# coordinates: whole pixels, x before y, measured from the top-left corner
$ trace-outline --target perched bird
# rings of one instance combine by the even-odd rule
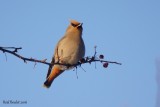
[[[70,24],[67,29],[63,37],[60,39],[55,48],[53,57],[51,63],[55,63],[70,64],[70,65],[77,64],[79,60],[83,58],[85,54],[85,47],[84,42],[82,38],[82,30],[83,32],[82,24],[84,23],[81,23],[75,20],[70,20]],[[46,80],[44,83],[44,87],[45,87],[49,88],[51,85],[54,79],[57,77],[66,70],[73,68],[73,67],[68,68],[67,66],[55,64],[55,65],[49,67],[47,75]]]

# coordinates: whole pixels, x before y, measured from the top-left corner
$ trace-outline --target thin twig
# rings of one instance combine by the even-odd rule
[[[7,63],[7,56],[5,52],[5,57]]]
[[[76,76],[78,80],[78,76],[77,67],[76,69]]]
[[[86,71],[81,65],[80,67],[85,73]]]
[[[96,57],[97,51],[96,50],[97,46],[95,46],[94,49],[95,49],[94,58]],[[96,61],[95,63],[95,70],[96,68]]]
[[[33,68],[35,68],[36,64],[37,65],[36,61]]]
[[[97,51],[96,50],[97,46],[94,46],[94,52],[95,50],[94,57],[96,57]]]

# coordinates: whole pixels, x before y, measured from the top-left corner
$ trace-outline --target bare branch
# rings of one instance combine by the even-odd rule
[[[89,63],[90,65],[93,61],[94,62],[109,63],[121,65],[121,63],[116,62],[112,61],[108,61],[104,60],[103,59],[101,56],[98,58],[96,57],[97,51],[96,53],[96,48],[95,46],[95,51],[94,56],[90,57],[85,57],[82,59],[76,64],[71,65],[69,64],[65,64],[59,63],[59,61],[56,63],[52,63],[46,62],[47,60],[48,59],[38,60],[35,58],[30,57],[32,58],[30,58],[24,57],[16,52],[19,52],[17,51],[23,48],[19,47],[0,47],[0,50],[4,53],[6,54],[7,53],[11,54],[21,59],[26,63],[28,62],[26,61],[30,62],[34,62],[35,63],[34,67],[37,63],[40,63],[52,66],[55,64],[62,65],[69,67],[74,67],[81,66],[83,64]]]
[[[28,61],[32,62],[36,62],[45,64],[50,65],[50,63],[49,63],[44,60],[37,60],[33,58],[27,58],[22,56],[18,54],[17,55],[18,50],[22,49],[20,46],[19,48],[13,47],[0,47],[0,50],[4,52],[2,53],[9,53],[21,59],[26,63]],[[9,50],[12,49],[14,50]]]

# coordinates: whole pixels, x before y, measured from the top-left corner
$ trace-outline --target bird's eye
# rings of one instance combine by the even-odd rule
[[[72,23],[70,24],[74,27],[76,27],[76,25]]]

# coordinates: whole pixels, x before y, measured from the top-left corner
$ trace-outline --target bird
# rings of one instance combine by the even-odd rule
[[[83,23],[81,23],[75,20],[70,20],[70,23],[66,30],[65,34],[64,35],[58,42],[54,50],[54,54],[51,61],[51,65],[49,65],[48,72],[46,78],[46,80],[43,85],[44,87],[49,88],[54,80],[56,78],[65,71],[70,69],[74,68],[74,66],[68,67],[62,64],[66,64],[72,65],[76,64],[84,57],[85,53],[85,45],[82,36],[83,26],[82,28]],[[53,64],[55,63],[61,63],[59,64]]]

